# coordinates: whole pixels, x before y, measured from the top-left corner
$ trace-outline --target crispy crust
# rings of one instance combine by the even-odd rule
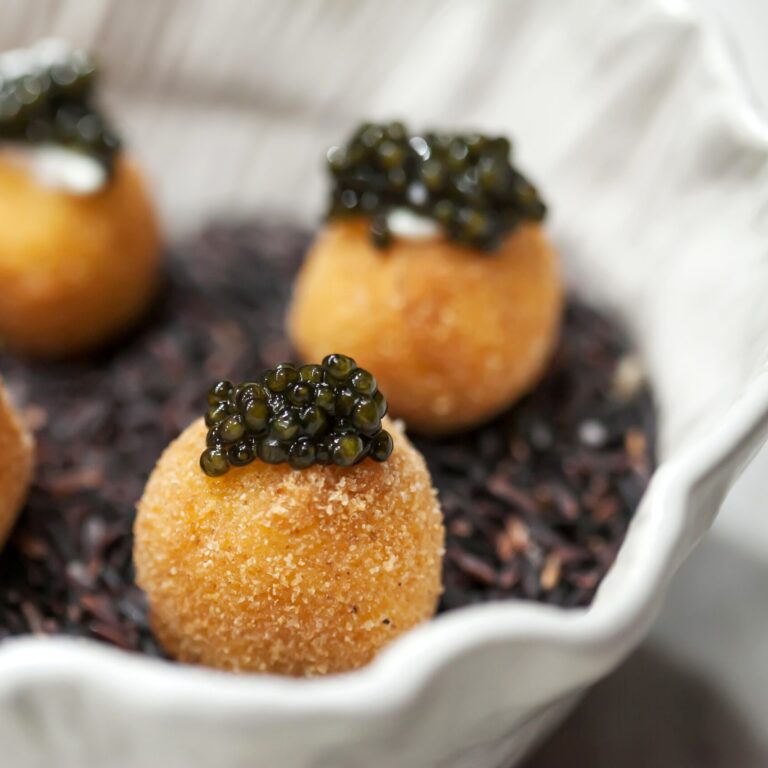
[[[441,590],[441,561],[444,543],[442,519],[424,460],[398,428],[388,422],[396,446],[389,460],[381,464],[368,460],[350,469],[315,466],[302,471],[256,462],[216,479],[204,476],[197,463],[205,441],[205,428],[201,419],[192,424],[164,453],[150,478],[138,508],[134,556],[138,582],[148,595],[156,634],[166,649],[180,660],[233,670],[271,672],[292,675],[316,675],[353,669],[370,661],[378,650],[399,634],[432,616]]]
[[[0,151],[0,281],[0,339],[9,346],[31,355],[51,357],[73,354],[95,347],[130,324],[148,304],[157,285],[159,238],[157,222],[141,178],[134,166],[123,157],[118,160],[113,180],[103,191],[87,196],[77,196],[39,185],[26,169],[13,162],[10,156]]]
[[[0,547],[4,544],[13,526],[26,497],[31,478],[33,466],[34,442],[31,435],[22,423],[18,415],[9,400],[4,386],[0,380],[0,455],[4,458],[0,465]]]
[[[398,240],[384,252],[373,247],[364,220],[331,222],[318,237],[297,280],[288,322],[291,336],[303,359],[316,360],[333,351],[349,354],[375,374],[395,416],[403,418],[409,427],[425,432],[447,432],[467,427],[492,417],[534,386],[541,376],[557,340],[562,304],[562,292],[556,255],[538,224],[524,224],[508,237],[498,251],[486,256],[437,238],[420,241]]]

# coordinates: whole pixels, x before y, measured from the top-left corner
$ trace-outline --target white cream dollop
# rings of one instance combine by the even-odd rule
[[[391,233],[398,237],[413,239],[428,239],[438,236],[441,232],[439,225],[431,219],[414,213],[406,208],[396,208],[387,215],[387,224]]]
[[[41,185],[81,196],[93,194],[104,188],[108,180],[107,172],[103,165],[93,158],[78,152],[51,144],[31,145],[16,143],[8,150],[9,159],[28,170]]]

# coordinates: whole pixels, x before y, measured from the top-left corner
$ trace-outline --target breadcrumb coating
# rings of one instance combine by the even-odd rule
[[[205,476],[197,463],[206,432],[202,419],[193,423],[166,449],[151,476],[137,510],[134,556],[138,582],[148,595],[154,632],[170,654],[180,660],[230,670],[313,676],[347,671],[365,664],[398,635],[433,616],[441,590],[441,571],[444,537],[442,518],[425,462],[397,425],[384,419],[395,440],[391,458],[381,464],[369,460],[350,468],[316,465],[303,470],[256,461],[217,479]]]
[[[133,165],[124,158],[118,158],[113,177],[104,189],[91,195],[79,196],[41,185],[28,169],[12,161],[13,155],[0,150],[0,285],[0,343],[34,356],[57,357],[78,353],[99,345],[134,321],[152,298],[157,282],[159,255],[159,229],[141,177]]]
[[[388,249],[380,250],[371,244],[368,223],[360,219],[331,221],[316,240],[299,275],[288,320],[291,337],[304,360],[319,359],[332,350],[342,349],[375,375],[389,402],[391,414],[404,419],[409,428],[428,433],[443,433],[463,429],[491,418],[534,386],[543,373],[557,339],[563,299],[557,259],[540,226],[527,222],[507,236],[498,250],[487,254],[453,244],[440,236],[421,240],[396,238]]]
[[[0,548],[4,544],[22,506],[26,497],[32,474],[33,464],[34,443],[31,435],[22,423],[17,413],[9,400],[4,386],[0,379],[0,454],[4,458],[0,465]]]

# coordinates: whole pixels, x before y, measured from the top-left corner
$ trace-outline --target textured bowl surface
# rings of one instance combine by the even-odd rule
[[[618,559],[590,609],[566,612],[529,603],[492,604],[450,613],[405,636],[361,672],[314,681],[243,677],[173,665],[61,639],[12,641],[0,648],[0,743],[8,766],[180,768],[276,765],[282,768],[508,767],[566,711],[581,691],[614,667],[644,637],[677,567],[709,527],[730,484],[763,441],[768,423],[768,259],[768,138],[710,21],[695,16],[685,2],[588,0],[342,2],[331,0],[295,4],[239,0],[207,5],[186,3],[144,4],[61,0],[54,12],[29,3],[4,16],[0,48],[21,44],[46,34],[59,34],[95,49],[110,72],[108,99],[154,179],[167,220],[177,232],[217,213],[271,211],[312,221],[322,206],[321,153],[361,117],[405,116],[412,125],[474,125],[515,135],[520,163],[538,181],[552,204],[551,228],[572,286],[619,315],[637,342],[654,387],[660,411],[662,459]]]

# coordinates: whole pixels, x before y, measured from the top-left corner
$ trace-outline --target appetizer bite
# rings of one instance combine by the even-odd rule
[[[315,241],[297,279],[287,325],[293,342],[304,359],[315,359],[333,348],[344,348],[375,374],[388,396],[393,413],[418,431],[436,433],[459,430],[484,421],[506,408],[539,381],[556,343],[563,297],[556,255],[541,228],[546,209],[534,186],[511,165],[509,140],[473,134],[409,134],[402,124],[368,124],[359,127],[345,147],[334,147],[327,155],[333,182],[328,222]]]
[[[95,67],[85,51],[71,49],[59,41],[45,41],[30,49],[13,51],[0,55],[0,284],[0,344],[38,356],[63,356],[92,349],[128,326],[148,304],[157,283],[159,244],[158,226],[140,174],[121,148],[119,140],[93,102]]]
[[[444,541],[442,518],[425,462],[398,425],[385,418],[387,404],[373,376],[345,355],[329,355],[321,365],[278,365],[254,381],[235,386],[223,380],[209,390],[207,416],[194,422],[165,451],[150,478],[137,510],[134,553],[138,583],[147,593],[154,631],[167,652],[180,660],[233,670],[267,672],[300,676],[340,672],[362,666],[396,636],[433,616],[441,590],[441,563]]]
[[[31,434],[26,429],[8,398],[5,387],[0,379],[0,452],[4,458],[0,467],[0,548],[4,545],[27,494],[33,468],[33,440]]]

